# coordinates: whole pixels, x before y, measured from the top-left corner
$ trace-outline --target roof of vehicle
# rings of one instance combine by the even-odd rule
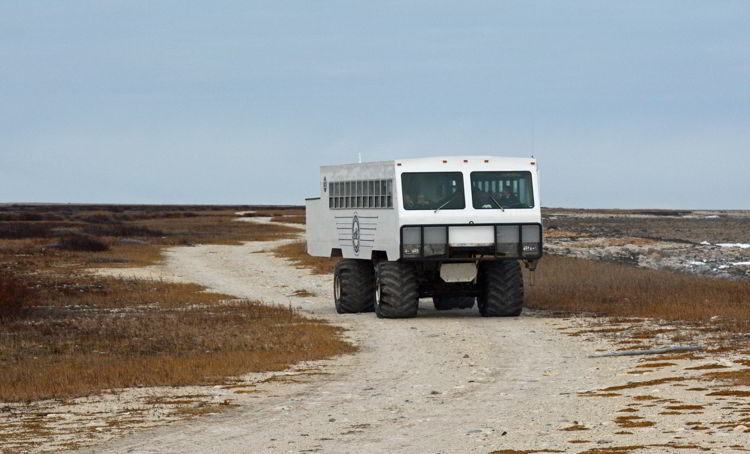
[[[509,157],[478,155],[455,155],[451,156],[442,156],[415,158],[399,159],[384,161],[355,163],[336,165],[322,166],[322,168],[348,167],[367,166],[380,166],[384,165],[401,167],[401,170],[435,170],[444,166],[451,168],[456,165],[467,166],[472,169],[488,165],[494,168],[501,167],[506,167],[514,169],[528,168],[537,164],[536,158],[530,157]]]
[[[420,158],[398,159],[394,161],[403,165],[413,165],[443,163],[449,164],[453,163],[457,164],[472,163],[485,163],[490,162],[504,164],[528,165],[537,160],[535,158],[527,157],[510,157],[492,156],[470,155],[455,155],[451,156],[441,156]]]

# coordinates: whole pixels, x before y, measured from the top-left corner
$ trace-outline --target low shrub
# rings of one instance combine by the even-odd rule
[[[70,251],[78,251],[101,252],[110,250],[110,247],[105,243],[92,236],[86,235],[70,235],[62,238],[57,245],[57,248]]]
[[[30,297],[31,292],[23,282],[10,272],[0,270],[0,322],[18,317],[22,312]]]

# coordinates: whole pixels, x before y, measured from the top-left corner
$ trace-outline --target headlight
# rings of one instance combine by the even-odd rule
[[[522,225],[522,252],[523,256],[531,256],[533,257],[541,255],[541,233],[540,226],[536,225]]]
[[[424,255],[427,256],[446,255],[448,244],[447,227],[443,226],[424,226]]]
[[[419,256],[421,252],[421,243],[422,245],[421,231],[421,227],[406,227],[402,229],[402,249],[404,255],[415,256]]]
[[[501,254],[515,256],[518,254],[519,233],[519,229],[517,225],[498,225],[496,228],[496,253]]]
[[[447,226],[431,226],[416,226],[404,227],[402,230],[402,251],[404,256],[426,256],[440,256],[447,255],[448,251],[448,230]]]

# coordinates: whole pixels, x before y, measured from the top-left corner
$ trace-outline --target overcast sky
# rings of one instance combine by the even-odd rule
[[[750,1],[434,1],[136,1],[8,1],[0,2],[0,202],[223,203],[299,203],[318,192],[319,165],[355,162],[359,152],[366,161],[438,155],[477,154],[537,157],[541,165],[541,200],[544,206],[750,209]]]

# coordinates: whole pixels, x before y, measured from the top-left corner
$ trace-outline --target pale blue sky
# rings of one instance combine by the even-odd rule
[[[541,162],[542,205],[575,207],[750,208],[750,1],[400,1],[226,1],[0,1],[0,202],[223,203],[298,203],[317,192],[318,165],[355,162],[359,151],[368,160],[456,154],[535,155]]]

